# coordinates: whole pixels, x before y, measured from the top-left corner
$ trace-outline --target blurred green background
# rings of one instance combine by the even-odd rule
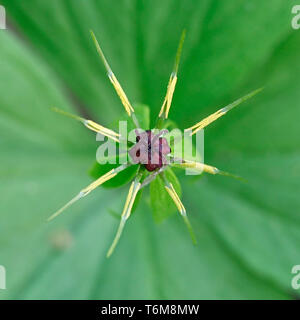
[[[298,1],[220,0],[147,0],[51,0],[1,0],[7,11],[8,29],[0,31],[0,262],[7,269],[7,290],[0,290],[0,299],[270,299],[291,299],[299,297],[300,292],[291,288],[291,268],[300,262],[300,196],[299,108],[300,92],[299,74],[300,32],[291,28],[291,8]],[[106,252],[115,234],[118,222],[108,211],[122,209],[128,186],[118,190],[99,189],[75,205],[52,223],[47,224],[45,219],[91,181],[87,172],[94,160],[98,144],[94,135],[79,124],[51,112],[51,106],[87,115],[107,127],[125,112],[107,78],[89,35],[89,28],[94,30],[114,71],[131,101],[150,105],[152,120],[159,111],[165,92],[180,34],[183,28],[187,29],[178,82],[170,117],[183,129],[252,90],[265,85],[264,91],[207,128],[205,132],[205,161],[223,170],[239,174],[248,180],[247,184],[224,177],[205,175],[201,180],[182,176],[183,200],[197,235],[198,245],[194,247],[178,213],[157,226],[153,221],[148,204],[148,194],[127,224],[119,245],[111,258],[106,260]]]

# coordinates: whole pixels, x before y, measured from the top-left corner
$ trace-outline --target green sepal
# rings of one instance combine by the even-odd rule
[[[177,209],[173,201],[168,193],[165,188],[164,180],[158,175],[155,180],[151,182],[150,187],[150,203],[153,215],[154,221],[160,223],[177,211]],[[171,168],[169,168],[165,171],[165,175],[168,180],[173,186],[179,197],[181,197],[181,186],[176,176]]]

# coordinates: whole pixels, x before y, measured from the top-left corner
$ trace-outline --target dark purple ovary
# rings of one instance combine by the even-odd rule
[[[171,152],[171,149],[166,139],[160,136],[161,134],[154,135],[149,129],[145,131],[137,133],[136,141],[137,143],[128,151],[134,163],[139,164],[143,164],[147,170],[151,172],[162,167],[162,166],[167,164],[167,160],[165,156]]]

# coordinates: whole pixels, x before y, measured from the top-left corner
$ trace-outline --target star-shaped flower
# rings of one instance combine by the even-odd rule
[[[173,166],[185,169],[191,169],[206,172],[212,174],[216,174],[231,175],[212,166],[182,158],[175,157],[171,152],[171,148],[165,136],[169,131],[165,129],[177,81],[177,76],[182,47],[185,36],[185,32],[183,32],[179,44],[173,70],[170,77],[165,98],[158,117],[154,130],[144,130],[140,128],[139,122],[134,109],[109,65],[93,32],[91,32],[92,37],[97,49],[106,69],[108,77],[115,89],[124,107],[126,112],[135,125],[136,143],[127,151],[131,160],[109,171],[80,191],[73,199],[51,216],[48,220],[55,218],[76,201],[86,196],[95,189],[107,181],[111,179],[130,166],[137,165],[138,169],[135,177],[131,184],[121,217],[120,224],[112,244],[107,253],[108,258],[112,254],[119,240],[126,222],[130,216],[138,192],[159,176],[162,178],[165,189],[175,204],[189,230],[191,236],[194,243],[196,243],[195,237],[182,202],[173,185],[168,179],[164,171],[169,167]],[[261,91],[260,88],[239,99],[227,106],[221,109],[189,128],[185,130],[191,136],[195,134],[225,114],[232,109]],[[95,122],[66,112],[55,108],[55,111],[73,118],[84,124],[88,129],[101,134],[118,143],[124,138],[121,135]]]

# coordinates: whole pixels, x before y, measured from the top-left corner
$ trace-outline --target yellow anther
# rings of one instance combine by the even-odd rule
[[[120,84],[115,76],[111,71],[108,75],[108,76],[116,91],[125,109],[129,116],[131,116],[134,111],[134,110],[129,101],[125,93]]]
[[[186,225],[190,234],[192,240],[195,245],[197,243],[195,235],[193,229],[189,220],[186,213],[186,210],[181,201],[172,184],[165,179],[167,178],[164,178],[165,182],[165,188],[168,193],[174,202],[178,210],[183,218],[184,222]]]
[[[186,215],[186,211],[185,208],[182,203],[173,186],[170,182],[169,184],[165,186],[165,188],[168,193],[173,200],[175,204],[178,209],[178,210],[182,215]]]
[[[78,200],[86,196],[92,191],[107,181],[111,179],[117,175],[120,172],[128,167],[130,165],[125,164],[123,165],[122,165],[117,168],[113,169],[102,176],[96,180],[88,186],[80,191],[75,197],[60,209],[51,216],[48,219],[48,221],[52,220],[59,215],[70,206]]]
[[[214,175],[219,173],[221,171],[215,167],[208,165],[202,163],[189,161],[184,161],[186,162],[180,163],[174,165],[177,166],[181,168],[186,168],[193,169],[206,172]]]
[[[203,171],[214,175],[220,173],[219,169],[215,167],[207,165],[204,164],[203,169]]]
[[[190,160],[177,159],[178,162],[176,162],[170,163],[174,166],[179,168],[184,169],[188,168],[189,169],[199,170],[200,173],[204,172],[215,175],[221,175],[231,177],[238,180],[245,182],[247,181],[243,178],[237,175],[222,171],[215,167],[197,162],[189,161]]]
[[[239,105],[243,102],[249,99],[257,94],[264,89],[260,88],[242,97],[234,102],[223,108],[212,114],[193,126],[185,130],[186,131],[191,131],[190,135],[192,135],[199,131],[199,130],[203,129],[210,124],[222,116],[235,107]]]
[[[81,191],[84,195],[86,195],[88,194],[99,186],[106,182],[107,181],[111,179],[117,175],[117,173],[115,173],[115,169],[113,169],[107,173],[99,178],[95,181],[92,183],[87,187]]]
[[[115,237],[110,248],[109,249],[106,257],[110,257],[114,250],[117,245],[120,238],[126,222],[129,217],[130,217],[133,205],[137,195],[138,191],[140,190],[141,184],[138,180],[140,178],[137,178],[131,185],[127,196],[123,211],[121,216],[121,220]]]
[[[134,110],[129,101],[119,82],[118,81],[108,63],[101,48],[93,31],[91,31],[91,35],[95,45],[98,53],[101,59],[102,60],[107,72],[107,74],[117,93],[125,109],[129,116],[131,116],[134,111]]]
[[[120,142],[118,137],[121,135],[113,131],[98,124],[91,120],[86,120],[82,123],[89,129],[93,131],[101,134],[119,143]]]
[[[76,120],[84,124],[84,126],[91,130],[95,132],[100,133],[105,136],[117,142],[119,142],[118,136],[119,138],[120,136],[121,135],[91,120],[88,120],[78,116],[59,109],[57,108],[52,108],[52,110],[56,112]]]
[[[167,120],[168,116],[172,101],[177,81],[177,76],[176,74],[172,74],[169,81],[167,91],[167,93],[160,111],[159,116],[159,117],[163,117]]]
[[[185,130],[188,131],[192,130],[191,135],[195,134],[195,133],[209,125],[209,124],[213,122],[225,114],[226,114],[227,111],[225,111],[222,109],[221,109],[207,117],[198,123],[191,127]]]
[[[177,51],[175,62],[175,64],[168,83],[167,92],[162,106],[159,114],[159,118],[167,119],[170,109],[177,81],[177,76],[178,68],[180,60],[182,48],[184,42],[186,31],[185,33],[185,29],[182,33]]]
[[[91,120],[85,120],[84,124],[85,124],[86,127],[96,132],[102,132],[108,135],[115,136],[115,137],[119,137],[121,135],[111,130],[100,125]]]

